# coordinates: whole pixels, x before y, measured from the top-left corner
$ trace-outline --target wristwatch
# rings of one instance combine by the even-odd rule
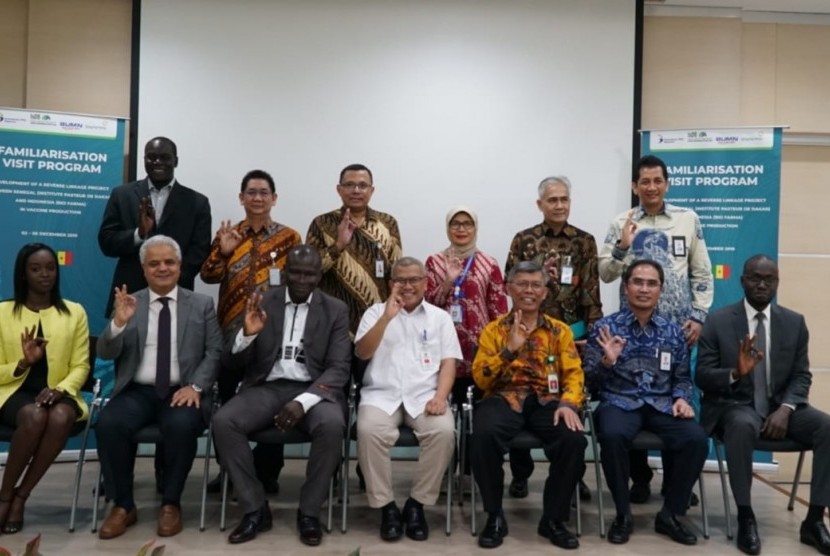
[[[193,383],[194,384],[190,384],[190,386],[195,392],[200,394],[203,393],[203,388],[197,384]]]

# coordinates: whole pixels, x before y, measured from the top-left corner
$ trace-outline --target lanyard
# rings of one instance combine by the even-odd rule
[[[461,297],[461,293],[460,286],[464,281],[470,269],[472,263],[475,256],[474,252],[468,259],[464,269],[454,283],[453,297],[456,301]]]

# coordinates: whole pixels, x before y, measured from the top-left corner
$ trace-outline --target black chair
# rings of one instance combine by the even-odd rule
[[[759,439],[755,447],[755,451],[799,453],[799,456],[787,508],[789,512],[793,510],[802,471],[805,454],[811,448],[794,440],[788,439],[777,440]],[[725,447],[720,438],[713,437],[714,448],[717,459],[722,489],[724,510],[726,522],[726,534],[728,539],[733,540],[731,509],[729,499],[731,492],[728,486],[724,462],[725,456]]]
[[[300,430],[295,428],[285,432],[280,431],[274,427],[270,427],[249,435],[248,440],[259,444],[306,444],[311,442],[311,436]],[[220,531],[225,531],[226,527],[226,516],[228,481],[228,475],[222,469],[222,488],[220,522]],[[327,519],[326,532],[330,533],[332,529],[333,509],[334,476],[330,481],[327,514]]]

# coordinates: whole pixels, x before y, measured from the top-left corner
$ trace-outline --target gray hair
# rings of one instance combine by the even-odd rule
[[[522,261],[509,269],[507,276],[507,282],[512,284],[517,274],[523,273],[530,274],[541,273],[543,280],[543,282],[547,284],[549,278],[548,274],[542,265],[534,261]]]
[[[162,245],[172,247],[175,253],[177,261],[180,263],[182,262],[182,255],[180,247],[174,239],[168,236],[162,235],[155,235],[145,240],[140,247],[139,254],[140,261],[142,265],[145,263],[146,255],[147,250],[153,246]]]
[[[538,195],[539,199],[542,199],[548,187],[555,184],[560,184],[566,187],[569,198],[571,194],[571,184],[568,178],[563,175],[559,176],[550,176],[543,179],[538,186]]]
[[[412,257],[406,256],[401,258],[392,265],[390,273],[390,277],[395,274],[395,270],[401,267],[416,266],[419,268],[422,275],[426,275],[426,271],[423,263],[419,259]]]

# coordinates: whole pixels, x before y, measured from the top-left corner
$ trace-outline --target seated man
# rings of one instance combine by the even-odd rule
[[[135,459],[134,433],[148,425],[157,423],[164,438],[163,472],[165,477],[157,531],[158,536],[172,536],[181,531],[180,497],[197,449],[197,441],[205,426],[203,407],[217,375],[222,346],[221,334],[211,298],[177,286],[182,262],[180,247],[172,238],[156,234],[142,243],[139,255],[148,287],[130,295],[125,285],[116,289],[113,318],[98,338],[96,355],[103,359],[115,359],[116,381],[110,401],[102,410],[96,429],[101,466],[114,506],[98,532],[101,539],[117,538],[138,519],[133,496],[133,471]]]
[[[391,294],[386,302],[373,305],[363,315],[357,331],[355,355],[362,360],[370,360],[364,375],[357,421],[358,451],[359,463],[365,477],[367,495],[370,507],[381,509],[381,538],[387,542],[399,539],[405,531],[409,538],[420,541],[428,539],[428,529],[423,510],[423,504],[434,505],[438,499],[441,482],[455,447],[454,415],[448,409],[448,398],[454,382],[456,362],[462,355],[452,318],[446,311],[425,301],[426,278],[423,263],[411,257],[403,257],[391,267]],[[403,518],[394,500],[389,450],[397,441],[402,423],[413,429],[421,447],[412,489],[403,509]]]
[[[537,532],[561,548],[572,549],[579,547],[578,539],[563,525],[569,518],[571,497],[583,471],[586,442],[578,411],[584,400],[582,369],[569,325],[545,315],[540,308],[547,294],[548,275],[538,263],[525,260],[512,267],[507,275],[508,291],[513,303],[512,312],[487,324],[481,335],[472,371],[475,382],[485,393],[476,410],[471,445],[472,470],[481,493],[488,520],[477,541],[481,547],[492,548],[500,545],[508,530],[502,507],[504,477],[503,459],[512,438],[526,428],[541,437],[550,464],[543,497],[543,513]]]
[[[629,451],[633,440],[641,430],[651,431],[661,437],[667,453],[672,453],[674,463],[671,481],[667,484],[663,506],[655,518],[655,531],[669,536],[676,542],[689,545],[696,543],[698,538],[675,517],[685,515],[691,491],[703,467],[708,449],[708,441],[703,430],[694,419],[688,350],[682,329],[656,310],[664,281],[663,266],[652,260],[636,260],[623,272],[622,281],[629,307],[599,320],[590,334],[584,364],[589,390],[598,393],[600,404],[596,414],[602,466],[616,506],[617,515],[608,533],[609,542],[619,544],[626,543],[632,531],[629,484],[630,474]]]
[[[701,413],[703,425],[708,432],[722,438],[725,445],[731,489],[738,509],[738,548],[748,554],[760,554],[761,544],[751,503],[752,454],[759,437],[771,439],[792,439],[811,447],[814,451],[809,511],[800,528],[800,542],[813,546],[823,554],[830,554],[830,535],[823,521],[824,510],[830,505],[830,416],[810,406],[808,400],[811,378],[808,357],[808,332],[803,315],[772,303],[777,291],[779,277],[777,264],[766,255],[755,255],[745,262],[741,279],[745,298],[710,315],[705,324],[700,341],[696,382],[703,392]]]
[[[346,409],[344,388],[349,378],[351,344],[348,332],[348,310],[343,302],[325,294],[317,288],[322,275],[320,256],[314,248],[302,244],[288,251],[285,273],[286,286],[273,288],[264,293],[255,293],[248,299],[242,328],[230,337],[230,344],[225,348],[223,364],[233,371],[244,370],[241,390],[217,412],[213,420],[217,450],[235,488],[236,495],[245,516],[227,540],[234,544],[253,540],[258,532],[271,529],[271,515],[263,486],[257,478],[254,457],[248,441],[248,434],[274,426],[284,432],[296,427],[311,436],[311,450],[307,463],[306,480],[301,489],[297,525],[302,543],[314,546],[321,544],[322,534],[318,516],[322,505],[327,498],[329,481],[339,464],[346,426],[345,419]]]

